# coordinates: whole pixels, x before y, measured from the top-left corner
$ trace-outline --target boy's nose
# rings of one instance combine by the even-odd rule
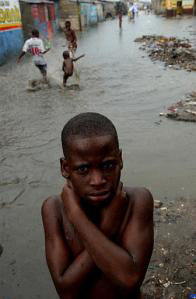
[[[100,170],[94,170],[93,172],[92,170],[90,184],[93,186],[98,186],[102,185],[106,183],[106,181],[103,174]]]

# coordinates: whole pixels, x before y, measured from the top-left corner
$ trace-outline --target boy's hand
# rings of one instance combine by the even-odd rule
[[[72,212],[73,214],[76,210],[80,209],[79,200],[78,196],[75,193],[72,185],[70,181],[68,180],[66,181],[61,194],[61,198],[63,202],[66,214],[67,214],[69,221],[71,217],[72,219]]]
[[[120,181],[117,189],[116,194],[109,205],[104,210],[103,208],[102,217],[100,228],[104,234],[110,238],[111,238],[117,233],[119,229],[123,219],[124,219],[125,209],[127,207],[126,202],[126,193],[122,190],[123,186],[123,185]]]

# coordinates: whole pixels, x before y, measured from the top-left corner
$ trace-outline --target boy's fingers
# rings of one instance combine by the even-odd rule
[[[73,185],[72,184],[70,180],[69,179],[67,180],[66,181],[63,188],[61,195],[62,198],[66,198],[64,197],[71,199],[71,198],[76,200],[77,202],[79,199],[77,195],[74,191]]]

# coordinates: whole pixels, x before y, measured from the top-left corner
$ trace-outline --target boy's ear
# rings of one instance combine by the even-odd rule
[[[64,158],[60,158],[60,162],[61,172],[62,176],[66,179],[69,179],[69,168],[67,162],[68,161]]]
[[[119,153],[120,168],[122,171],[123,168],[123,164],[122,155],[122,151],[120,148]]]

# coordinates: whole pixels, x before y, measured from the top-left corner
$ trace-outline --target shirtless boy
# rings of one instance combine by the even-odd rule
[[[120,178],[123,166],[122,155],[119,145],[116,129],[109,119],[99,113],[82,113],[69,120],[62,132],[62,144],[64,156],[61,160],[61,169],[62,175],[65,179],[65,184],[61,194],[57,196],[48,198],[42,205],[42,215],[45,233],[46,258],[53,281],[60,299],[121,299],[125,298],[134,299],[143,298],[140,289],[146,273],[153,249],[153,199],[151,193],[145,188],[129,188],[123,187]]]
[[[62,69],[64,73],[63,80],[63,85],[65,88],[67,81],[67,79],[71,76],[73,75],[74,67],[73,61],[74,62],[75,62],[81,58],[85,56],[84,54],[76,58],[70,58],[70,56],[69,51],[64,51],[63,54],[64,61],[63,62]]]
[[[64,30],[66,41],[67,39],[68,45],[68,49],[74,54],[77,48],[77,38],[75,32],[71,27],[71,23],[70,21],[66,21],[65,24]]]

